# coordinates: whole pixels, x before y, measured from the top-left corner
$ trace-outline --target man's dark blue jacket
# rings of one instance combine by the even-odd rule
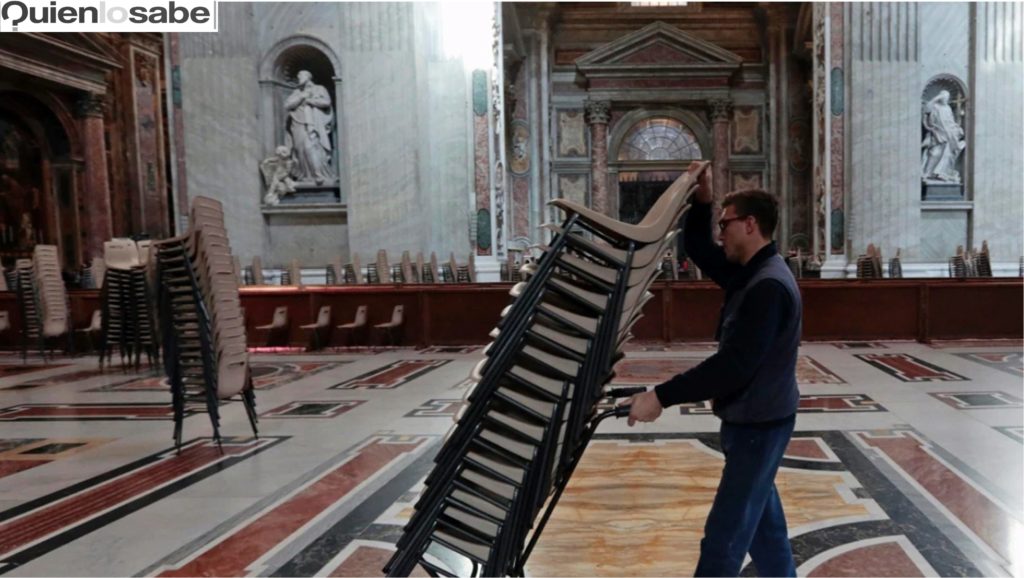
[[[690,209],[685,223],[684,240],[686,251],[700,269],[727,292],[715,337],[720,341],[718,351],[697,366],[656,387],[655,392],[662,406],[713,399],[713,413],[728,423],[763,423],[787,418],[795,413],[799,399],[795,373],[802,319],[802,304],[795,280],[772,243],[764,247],[744,265],[727,262],[723,249],[713,242],[711,232],[711,205],[695,203]]]

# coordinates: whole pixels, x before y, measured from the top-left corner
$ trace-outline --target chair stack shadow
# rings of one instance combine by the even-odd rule
[[[639,225],[626,224],[560,198],[550,203],[567,214],[562,225],[546,225],[554,236],[537,263],[522,266],[524,280],[511,288],[512,303],[503,311],[484,359],[470,372],[474,384],[452,430],[440,450],[411,517],[384,572],[391,576],[408,576],[418,564],[431,575],[523,576],[525,563],[598,424],[606,417],[627,415],[629,408],[614,408],[611,399],[636,393],[636,388],[615,390],[607,387],[644,304],[653,296],[647,288],[660,270],[661,257],[674,240],[685,202],[708,163],[695,163],[656,202]]]

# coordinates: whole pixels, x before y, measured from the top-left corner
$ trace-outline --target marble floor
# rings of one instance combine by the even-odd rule
[[[424,349],[336,350],[322,354],[280,351],[254,354],[260,436],[253,438],[241,402],[222,407],[223,453],[211,442],[209,417],[201,413],[187,417],[181,454],[173,451],[170,395],[158,374],[98,370],[95,358],[28,359],[0,353],[0,574],[19,576],[379,576],[468,384],[466,377],[481,355],[479,347],[436,347]],[[777,478],[800,576],[1024,576],[1024,430],[1022,345],[1019,341],[930,343],[884,342],[812,343],[802,346],[798,373],[802,395],[796,430]],[[623,420],[602,423],[526,565],[530,576],[689,576],[722,464],[715,419],[704,403],[669,409],[657,423],[628,428]],[[712,344],[634,345],[616,370],[618,384],[654,384],[697,363],[712,352]]]

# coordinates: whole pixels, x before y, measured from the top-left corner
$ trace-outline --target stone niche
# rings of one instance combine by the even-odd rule
[[[939,75],[929,81],[922,92],[921,133],[921,173],[922,201],[961,201],[965,199],[965,166],[968,144],[966,140],[967,100],[965,85],[957,78],[951,75]]]
[[[263,129],[263,160],[258,163],[262,186],[261,205],[265,214],[312,211],[318,213],[343,211],[344,201],[341,190],[340,143],[338,139],[340,82],[337,59],[329,48],[314,38],[298,36],[283,40],[268,53],[261,67],[261,101]]]

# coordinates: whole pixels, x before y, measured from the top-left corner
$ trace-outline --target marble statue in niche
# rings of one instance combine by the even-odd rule
[[[313,82],[313,75],[308,70],[300,70],[297,75],[298,85],[285,101],[284,106],[287,111],[285,145],[291,152],[291,156],[294,161],[291,174],[294,179],[300,183],[311,183],[319,186],[334,180],[335,175],[332,159],[332,149],[331,136],[334,120],[334,116],[330,96],[326,88]]]
[[[291,154],[291,149],[282,145],[275,148],[275,154],[261,161],[260,170],[264,180],[265,190],[264,203],[268,205],[278,205],[282,196],[295,192],[295,183],[291,177],[291,173],[296,163]]]
[[[957,168],[958,160],[966,148],[965,133],[950,104],[950,91],[941,89],[934,97],[924,103],[922,111],[924,135],[921,146],[922,152],[922,180],[926,183],[943,184],[948,183],[961,184],[961,176]]]

